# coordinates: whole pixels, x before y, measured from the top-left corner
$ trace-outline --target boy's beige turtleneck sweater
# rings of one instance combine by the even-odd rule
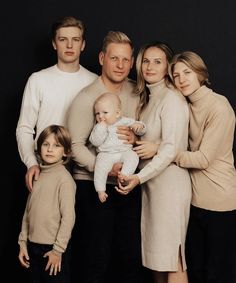
[[[190,169],[191,181],[192,179],[193,193],[192,204],[197,207],[209,210],[218,211],[228,211],[236,209],[236,173],[234,165],[233,149],[233,144],[235,124],[235,114],[226,97],[215,93],[210,89],[205,86],[203,86],[192,94],[188,96],[190,113],[189,141],[190,151],[180,152],[177,156],[175,161],[179,166]]]

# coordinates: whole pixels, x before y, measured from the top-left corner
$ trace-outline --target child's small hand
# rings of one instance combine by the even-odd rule
[[[21,247],[20,250],[19,255],[18,257],[20,262],[23,267],[28,268],[29,268],[30,264],[29,261],[29,257],[28,252],[26,248]]]
[[[45,271],[49,271],[49,275],[57,275],[57,273],[61,271],[61,262],[62,258],[61,254],[54,254],[56,253],[52,250],[44,254],[44,257],[48,257],[48,261],[46,266]]]
[[[102,203],[105,202],[108,196],[106,193],[107,192],[98,192],[98,195],[99,199]]]
[[[136,133],[143,129],[144,127],[145,126],[140,123],[134,123],[130,128],[132,129],[134,133]]]

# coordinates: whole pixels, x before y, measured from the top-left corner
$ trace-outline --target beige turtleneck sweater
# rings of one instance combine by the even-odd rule
[[[215,211],[228,211],[236,209],[236,174],[232,149],[233,143],[235,124],[235,114],[227,99],[223,96],[215,93],[210,89],[205,86],[203,86],[192,94],[188,96],[190,113],[189,144],[191,151],[180,152],[175,161],[180,167],[189,168],[193,189],[193,193],[192,204],[197,207]]]
[[[162,81],[147,86],[150,92],[148,105],[141,114],[141,120],[147,125],[147,131],[145,135],[141,137],[141,139],[160,144],[157,154],[151,159],[145,160],[141,160],[139,167],[142,170],[137,174],[141,184],[162,173],[173,161],[177,153],[177,152],[186,150],[188,143],[188,131],[189,113],[187,103],[183,96],[179,94],[176,90],[167,87],[164,78]]]
[[[21,247],[26,247],[28,240],[35,243],[44,244],[52,244],[55,251],[62,254],[66,249],[68,242],[69,241],[75,220],[75,212],[74,210],[76,185],[71,175],[64,166],[62,161],[51,165],[41,165],[41,172],[37,181],[34,181],[32,192],[29,194],[23,218],[21,231],[19,237],[18,242]]]

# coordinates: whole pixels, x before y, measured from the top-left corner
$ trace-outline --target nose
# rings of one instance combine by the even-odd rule
[[[122,60],[118,60],[117,63],[117,67],[121,69],[123,68],[123,61]]]
[[[67,44],[67,48],[72,48],[73,45],[72,40],[68,40]]]
[[[185,82],[185,75],[184,74],[180,74],[179,77],[179,81],[181,84]]]
[[[150,61],[147,65],[147,70],[150,70],[151,69],[151,65]]]
[[[53,150],[53,145],[48,145],[47,150],[48,152],[52,152]]]
[[[102,112],[100,115],[99,113],[99,117],[101,120],[104,116]]]

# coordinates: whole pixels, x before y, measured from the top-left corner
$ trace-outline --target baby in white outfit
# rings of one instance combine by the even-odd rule
[[[97,154],[94,175],[94,182],[95,188],[98,193],[98,196],[101,202],[105,202],[108,196],[106,193],[106,183],[108,175],[115,163],[119,162],[123,162],[121,173],[127,176],[134,173],[139,163],[139,158],[136,152],[132,150],[133,146],[132,144],[125,144],[123,140],[119,139],[117,133],[117,126],[128,126],[133,130],[135,134],[140,136],[146,133],[146,126],[142,122],[122,116],[121,111],[121,102],[118,95],[110,93],[104,93],[97,98],[94,105],[95,117],[97,122],[92,131],[89,140],[97,149],[98,155]]]

